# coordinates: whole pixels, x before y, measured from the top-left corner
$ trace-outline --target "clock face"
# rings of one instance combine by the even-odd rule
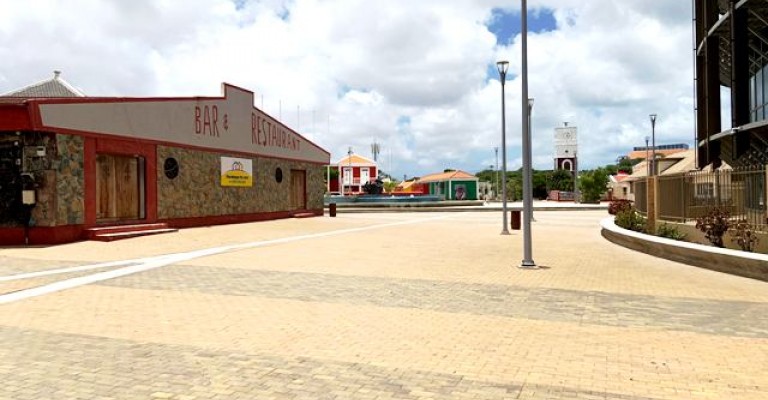
[[[564,138],[569,140],[572,139],[572,136],[571,132],[565,132],[564,137]]]

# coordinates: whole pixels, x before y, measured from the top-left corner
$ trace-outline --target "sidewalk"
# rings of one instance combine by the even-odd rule
[[[768,284],[663,260],[614,245],[601,238],[599,222],[608,213],[601,211],[554,211],[537,213],[533,228],[533,256],[540,270],[518,269],[523,242],[519,231],[500,236],[501,216],[487,212],[398,213],[380,214],[343,213],[337,216],[185,229],[173,234],[111,242],[84,242],[46,248],[0,249],[0,295],[32,286],[145,265],[144,271],[0,305],[0,399],[464,399],[766,399],[768,390]],[[136,259],[126,265],[12,281],[1,279],[15,274],[119,259]],[[172,253],[177,261],[152,257]]]

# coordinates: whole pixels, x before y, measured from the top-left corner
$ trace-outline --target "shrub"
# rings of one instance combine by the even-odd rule
[[[587,203],[598,203],[603,193],[606,192],[609,179],[608,174],[603,168],[598,168],[591,171],[587,171],[581,174],[579,178],[579,186],[582,196],[582,202]]]
[[[743,251],[752,252],[759,241],[759,238],[755,235],[754,229],[748,221],[744,219],[735,222],[734,229],[731,234],[731,241],[737,243]]]
[[[615,224],[620,227],[634,231],[641,232],[646,232],[646,225],[647,223],[645,218],[637,212],[637,210],[632,207],[628,208],[628,209],[620,211],[616,214],[615,220]]]
[[[658,228],[657,232],[657,236],[670,239],[677,240],[684,240],[687,235],[679,231],[675,226],[664,223]]]
[[[723,236],[729,228],[729,221],[730,215],[727,210],[722,210],[718,208],[710,209],[707,214],[701,217],[697,218],[696,224],[696,228],[705,233],[705,237],[716,247],[724,247],[723,242]]]
[[[632,203],[630,200],[620,199],[610,201],[608,211],[610,215],[616,215],[618,212],[628,210],[632,207]]]

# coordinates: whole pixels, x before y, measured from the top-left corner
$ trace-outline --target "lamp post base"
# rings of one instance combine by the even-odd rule
[[[518,268],[523,269],[539,269],[539,267],[537,266],[533,260],[523,260],[520,266],[518,266]]]
[[[500,234],[503,235],[510,235],[510,233],[507,229],[503,229],[505,230],[502,230]]]

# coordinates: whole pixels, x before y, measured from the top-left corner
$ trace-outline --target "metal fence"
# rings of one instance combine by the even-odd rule
[[[658,176],[658,215],[661,220],[684,222],[692,221],[716,207],[729,212],[733,220],[746,220],[758,231],[768,232],[768,208],[766,204],[766,169],[756,169],[719,170],[712,172],[695,171],[676,175]],[[636,195],[636,207],[642,211],[637,200],[641,199],[645,207],[645,191],[637,190]],[[646,188],[643,182],[642,189]]]

